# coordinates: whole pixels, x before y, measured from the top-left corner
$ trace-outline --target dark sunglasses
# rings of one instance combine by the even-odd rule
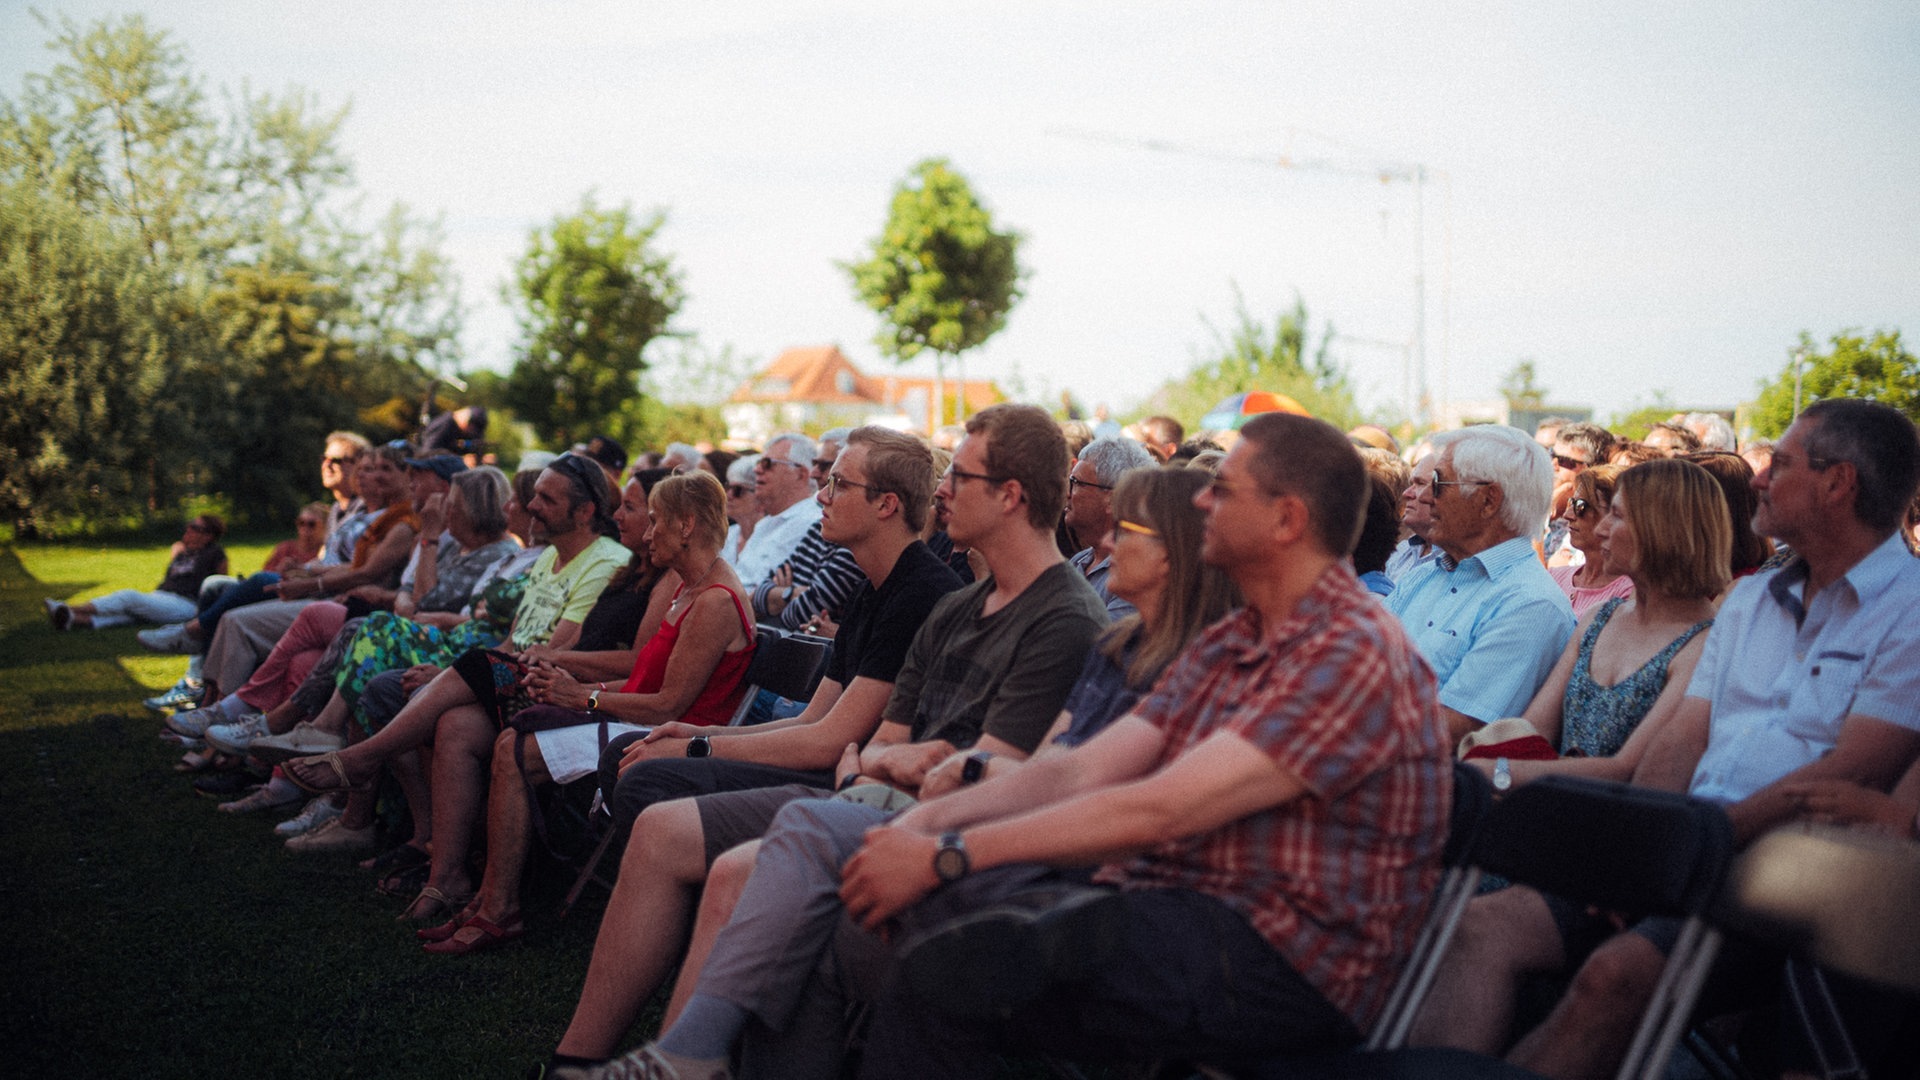
[[[1584,516],[1598,508],[1586,499],[1577,496],[1569,499],[1568,506],[1575,516]]]
[[[1576,471],[1591,465],[1593,463],[1554,453],[1552,457],[1555,464],[1563,468]]]

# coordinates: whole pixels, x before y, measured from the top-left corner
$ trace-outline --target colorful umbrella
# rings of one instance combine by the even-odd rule
[[[1201,418],[1199,425],[1200,430],[1237,430],[1255,415],[1270,412],[1285,412],[1305,416],[1311,415],[1302,405],[1287,395],[1264,391],[1251,391],[1233,395],[1222,401]]]

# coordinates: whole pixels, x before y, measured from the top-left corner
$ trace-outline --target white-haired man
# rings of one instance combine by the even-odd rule
[[[1518,429],[1489,425],[1442,433],[1433,438],[1436,459],[1430,483],[1419,496],[1431,518],[1425,538],[1443,552],[1438,559],[1402,577],[1387,602],[1440,678],[1440,709],[1455,741],[1487,722],[1521,714],[1565,647],[1574,626],[1570,603],[1542,566],[1531,545],[1551,499],[1553,476],[1548,452]]]
[[[1122,474],[1131,469],[1157,465],[1145,447],[1127,437],[1098,438],[1082,448],[1068,476],[1068,498],[1063,519],[1082,549],[1072,556],[1069,563],[1087,579],[1107,608],[1110,619],[1118,619],[1134,612],[1134,605],[1114,595],[1106,585],[1112,553],[1114,518],[1111,508],[1111,494]]]

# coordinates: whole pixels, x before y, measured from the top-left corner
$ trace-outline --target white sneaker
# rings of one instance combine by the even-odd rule
[[[215,705],[169,715],[164,721],[167,727],[179,735],[195,739],[204,738],[209,727],[230,724],[230,719],[225,712]]]
[[[324,732],[308,721],[300,721],[288,732],[278,735],[264,735],[254,739],[248,749],[254,757],[267,764],[279,764],[293,758],[320,754],[341,749],[345,746],[345,738]]]
[[[206,728],[204,737],[210,745],[224,752],[237,755],[246,754],[251,743],[258,738],[269,734],[266,718],[262,713],[255,712],[243,715],[239,720],[231,723],[217,723]]]
[[[329,796],[319,796],[310,800],[300,814],[275,826],[274,832],[278,836],[285,838],[303,835],[342,815],[344,809],[333,804]]]

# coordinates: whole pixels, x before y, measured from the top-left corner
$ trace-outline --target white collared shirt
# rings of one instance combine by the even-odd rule
[[[804,538],[808,530],[820,517],[820,505],[809,495],[779,513],[761,518],[751,536],[739,551],[733,564],[742,584],[751,589],[770,576],[772,572],[788,560]]]

